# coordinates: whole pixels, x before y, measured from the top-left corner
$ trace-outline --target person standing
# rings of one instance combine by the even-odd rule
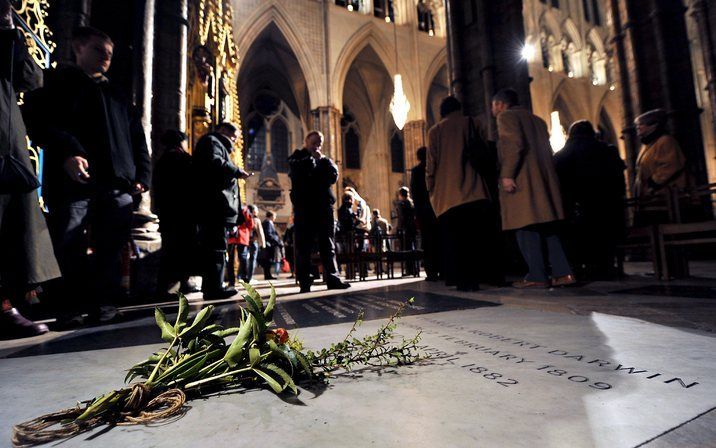
[[[235,165],[231,160],[234,143],[239,139],[239,130],[234,124],[225,122],[218,125],[214,131],[204,136],[197,142],[193,157],[198,189],[199,218],[198,226],[202,265],[202,288],[204,299],[218,299],[230,297],[237,293],[233,286],[224,289],[223,282],[226,265],[227,237],[235,228],[243,223],[244,215],[240,213],[241,207],[237,180],[247,178],[251,175]]]
[[[236,286],[237,277],[245,282],[249,283],[249,276],[248,272],[250,251],[249,247],[254,224],[253,217],[249,207],[245,207],[241,210],[242,216],[242,223],[235,228],[236,229],[231,235],[228,240],[228,251],[227,282],[230,287]]]
[[[27,95],[24,110],[31,139],[45,148],[44,179],[43,195],[49,211],[48,224],[64,280],[62,299],[66,306],[74,305],[76,311],[88,311],[91,318],[104,322],[114,319],[117,314],[115,304],[124,296],[121,284],[121,253],[129,241],[134,207],[134,197],[145,192],[150,184],[150,159],[139,113],[123,93],[109,81],[106,74],[111,66],[114,44],[104,32],[90,27],[80,27],[73,33],[72,46],[77,64],[59,66],[46,74],[44,87]],[[82,323],[82,319],[76,316],[68,324]],[[90,247],[92,251],[91,262],[87,252]]]
[[[610,279],[616,274],[615,267],[616,247],[624,232],[625,165],[619,156],[617,148],[597,140],[594,129],[589,121],[583,120],[573,123],[569,128],[568,139],[564,148],[554,155],[555,167],[559,178],[565,212],[569,224],[565,239],[568,254],[574,266],[581,271],[577,274],[592,280]]]
[[[280,273],[280,264],[282,257],[283,242],[278,233],[275,227],[274,221],[275,217],[275,213],[267,210],[265,219],[262,223],[263,231],[265,238],[266,245],[262,259],[262,266],[264,270],[264,278],[267,280],[274,280],[278,278]],[[275,278],[271,273],[271,267],[275,268],[276,274]]]
[[[263,227],[259,215],[258,209],[256,205],[250,205],[249,209],[251,213],[251,219],[253,224],[250,241],[248,263],[246,274],[245,282],[250,283],[253,277],[259,253],[259,251],[266,247],[265,234],[264,236]]]
[[[490,250],[493,246],[489,239],[492,234],[493,214],[490,194],[484,178],[464,157],[464,148],[471,126],[477,131],[477,139],[485,145],[481,124],[476,119],[463,116],[462,105],[455,97],[448,96],[441,102],[440,109],[441,121],[430,129],[428,135],[429,143],[425,170],[426,184],[432,206],[438,218],[442,243],[444,274],[446,285],[456,285],[459,291],[467,291],[478,290],[480,281],[489,281],[493,275],[494,268],[490,266],[498,256]]]
[[[296,275],[300,285],[301,292],[309,292],[313,280],[311,274],[311,255],[314,240],[317,240],[323,266],[324,281],[329,289],[345,289],[350,287],[349,283],[344,282],[338,277],[335,250],[335,234],[334,207],[336,200],[334,189],[338,176],[338,170],[336,164],[322,153],[323,135],[318,131],[311,131],[306,136],[303,148],[295,151],[289,158],[289,176],[292,182],[290,195],[294,212],[294,235],[296,246]]]
[[[500,198],[503,230],[516,230],[516,240],[529,269],[525,278],[513,284],[516,288],[542,288],[550,286],[565,286],[576,282],[557,231],[556,223],[564,218],[561,195],[546,123],[541,119],[519,105],[517,92],[512,89],[502,89],[492,97],[492,113],[497,118],[498,138],[497,144],[500,167]],[[548,269],[543,251],[543,246],[547,248]]]
[[[20,185],[12,180],[6,171],[2,170],[0,176],[0,246],[0,301],[3,309],[0,315],[0,339],[34,336],[45,333],[49,330],[45,324],[36,324],[25,318],[15,306],[20,307],[25,304],[25,295],[39,284],[60,277],[60,270],[54,255],[48,230],[35,191],[36,185]],[[28,53],[23,36],[13,25],[11,5],[8,0],[0,0],[0,161],[9,164],[11,157],[21,165],[22,169],[33,183],[37,180],[32,167],[26,142],[26,130],[17,101],[16,93],[39,87],[42,82],[41,70]]]
[[[189,280],[192,272],[197,230],[196,217],[194,211],[186,205],[196,203],[194,195],[195,191],[188,180],[193,178],[192,157],[188,150],[188,136],[181,131],[169,130],[164,133],[160,140],[165,149],[156,164],[153,172],[154,208],[159,217],[159,228],[162,239],[159,273],[157,282],[159,294],[166,295],[179,283],[179,291],[183,293],[194,292]]]
[[[430,203],[430,199],[425,180],[427,153],[427,147],[420,147],[417,151],[417,158],[420,163],[411,169],[411,174],[410,187],[415,207],[415,214],[417,226],[421,237],[421,247],[424,253],[424,265],[427,281],[438,281],[440,277],[440,249],[437,217]]]
[[[397,231],[401,238],[401,250],[406,251],[412,251],[416,249],[416,245],[417,231],[415,219],[415,208],[408,188],[403,186],[397,191],[397,207],[396,207],[398,219],[397,226]],[[408,261],[407,266],[406,275],[418,275],[419,271],[417,263],[413,261]]]

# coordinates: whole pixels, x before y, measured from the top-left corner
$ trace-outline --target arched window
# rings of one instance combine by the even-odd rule
[[[377,17],[382,18],[389,22],[395,20],[393,0],[374,0],[374,16]]]
[[[542,33],[540,37],[540,46],[543,66],[546,70],[553,66],[549,45],[546,34]]]
[[[576,48],[573,43],[565,40],[561,45],[561,49],[562,67],[564,72],[571,78],[577,76],[576,55]]]
[[[247,142],[248,149],[246,152],[246,160],[245,160],[247,169],[256,171],[260,170],[266,151],[266,132],[265,123],[263,117],[255,113],[249,121],[247,128],[245,141]]]
[[[344,152],[345,168],[350,169],[361,169],[360,148],[360,137],[354,126],[350,126],[346,131],[344,135]]]
[[[400,132],[396,130],[393,134],[391,138],[390,144],[391,152],[391,167],[393,173],[405,173],[404,152],[404,147],[403,140],[400,134]]]
[[[419,30],[427,33],[433,37],[435,29],[433,15],[430,7],[426,4],[424,0],[422,0],[417,4],[418,24]]]
[[[271,127],[271,154],[274,165],[278,173],[288,173],[289,142],[289,136],[287,127],[282,119],[275,119]]]

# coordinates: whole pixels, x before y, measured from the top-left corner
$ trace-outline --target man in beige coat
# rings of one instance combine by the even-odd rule
[[[543,246],[547,248],[547,256],[551,270],[552,286],[562,286],[576,282],[555,228],[554,222],[564,219],[561,198],[546,122],[525,109],[518,107],[518,95],[513,89],[505,89],[498,92],[492,99],[492,113],[497,118],[498,138],[498,154],[500,165],[500,195],[503,230],[516,230],[516,239],[529,269],[524,279],[513,284],[519,288],[549,287],[550,283]]]
[[[429,130],[426,170],[426,184],[432,206],[438,219],[441,236],[443,253],[443,272],[447,285],[456,285],[459,290],[479,290],[479,280],[493,280],[496,255],[491,253],[494,245],[490,240],[495,235],[491,200],[485,179],[462,157],[471,119],[480,137],[484,139],[483,128],[477,120],[463,115],[461,103],[455,97],[447,97],[442,102],[440,108],[441,121]]]

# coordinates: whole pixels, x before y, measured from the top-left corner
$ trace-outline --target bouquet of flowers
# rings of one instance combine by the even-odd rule
[[[273,286],[267,304],[251,285],[242,283],[246,292],[243,296],[247,306],[240,308],[240,317],[237,326],[228,328],[209,323],[214,307],[210,305],[200,310],[190,322],[188,300],[180,294],[177,318],[173,324],[168,322],[164,313],[156,307],[155,319],[163,340],[170,345],[128,369],[125,381],[127,386],[81,403],[77,407],[42,416],[14,426],[13,441],[14,446],[30,446],[70,437],[103,425],[130,425],[161,421],[183,414],[187,395],[198,397],[217,390],[237,387],[266,387],[276,393],[299,393],[296,384],[302,381],[324,381],[336,370],[349,371],[357,365],[392,366],[415,362],[419,357],[417,350],[420,333],[409,339],[395,340],[396,321],[404,308],[413,298],[404,303],[376,333],[358,339],[354,334],[362,322],[362,313],[343,340],[319,351],[304,351],[301,342],[282,328],[272,329],[272,316],[277,301]]]

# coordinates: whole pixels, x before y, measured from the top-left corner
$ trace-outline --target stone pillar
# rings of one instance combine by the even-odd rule
[[[161,149],[158,143],[161,135],[168,130],[177,130],[186,131],[186,94],[187,72],[188,20],[188,0],[167,1],[161,1],[157,3],[155,19],[154,68],[162,76],[155,76],[153,82],[154,88],[152,128],[155,161],[161,154]]]
[[[524,43],[525,37],[522,0],[502,0],[498,2],[491,0],[464,1],[448,0],[447,4],[448,42],[448,58],[450,74],[451,92],[463,102],[467,114],[475,116],[489,113],[489,106],[492,95],[499,89],[509,87],[516,89],[523,105],[531,106],[531,99],[529,89],[530,80],[526,62],[521,60],[513,45],[505,45],[506,42]]]
[[[415,120],[413,121],[407,122],[403,130],[405,158],[406,180],[406,185],[410,185],[410,169],[418,164],[416,153],[417,149],[426,145],[426,141],[427,125],[425,120]]]
[[[627,145],[627,158],[632,171],[639,149],[639,143],[635,137],[631,122],[634,116],[651,109],[664,108],[669,115],[670,128],[685,153],[692,176],[700,184],[705,183],[707,179],[703,139],[699,117],[700,111],[697,106],[691,58],[685,22],[685,8],[680,0],[609,0],[613,41],[617,51],[617,59],[625,110],[625,138]]]
[[[53,35],[52,39],[58,45],[53,54],[53,60],[64,63],[73,62],[72,49],[71,43],[73,30],[78,27],[89,25],[89,21],[91,10],[91,0],[55,0],[51,5],[50,13],[48,19]]]
[[[711,119],[713,129],[716,135],[716,49],[714,43],[716,39],[712,25],[709,19],[709,3],[705,0],[695,0],[692,7],[692,14],[697,25],[704,64],[704,68],[707,81],[707,90],[712,114]]]
[[[341,114],[339,110],[332,106],[321,106],[311,111],[311,130],[317,130],[322,132],[324,136],[323,152],[326,156],[332,158],[339,168],[339,178],[337,182],[337,189],[342,189],[342,175],[343,161],[341,121]]]
[[[152,99],[153,77],[154,42],[154,28],[155,0],[145,0],[144,5],[142,25],[142,34],[139,40],[139,60],[137,66],[138,70],[134,71],[135,81],[135,91],[136,105],[142,113],[141,121],[150,155],[152,154],[152,140],[151,136],[152,124]],[[140,214],[150,214],[151,201],[149,192],[143,194],[139,209]]]

